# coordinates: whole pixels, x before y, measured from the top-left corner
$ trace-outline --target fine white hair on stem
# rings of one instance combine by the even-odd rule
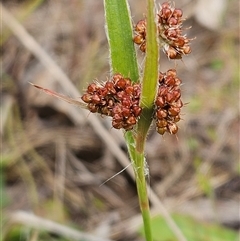
[[[144,173],[145,177],[149,179],[149,166],[146,160],[146,158],[144,158]]]
[[[107,183],[107,182],[111,180],[118,175],[125,171],[128,167],[132,165],[132,163],[130,163],[120,171],[115,174],[109,178],[101,184],[100,183],[100,187]]]

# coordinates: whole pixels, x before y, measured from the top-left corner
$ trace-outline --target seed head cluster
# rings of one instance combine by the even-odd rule
[[[170,3],[166,2],[160,6],[160,9],[158,15],[157,13],[158,19],[158,26],[159,36],[162,41],[159,41],[162,43],[163,51],[165,52],[169,59],[181,59],[183,54],[184,55],[189,54],[191,51],[190,44],[189,46],[190,41],[182,32],[182,23],[184,20],[182,17],[183,14],[181,9],[174,8]]]
[[[183,35],[182,27],[182,23],[184,20],[182,17],[183,14],[181,9],[178,9],[172,6],[168,1],[160,5],[160,9],[157,15],[157,25],[158,31],[161,47],[166,55],[167,55],[169,59],[181,59],[183,55],[189,54],[192,51],[189,44],[191,40],[186,37],[186,35]],[[142,52],[146,52],[146,19],[144,19],[139,21],[136,25],[134,29],[135,31],[135,35],[133,39],[134,43],[140,46],[139,47]]]
[[[89,110],[94,113],[95,112],[112,117],[112,126],[117,129],[132,130],[135,125],[136,125],[142,111],[142,109],[139,105],[141,92],[141,85],[138,83],[134,83],[128,78],[123,77],[121,74],[114,74],[112,78],[101,84],[96,82],[91,84],[87,87],[86,93],[82,96],[82,100],[87,104]],[[177,76],[176,69],[170,69],[165,73],[159,72],[158,89],[154,104],[154,114],[153,118],[156,122],[156,129],[158,133],[162,135],[165,133],[176,134],[178,131],[178,127],[177,122],[180,121],[180,112],[183,105],[181,98],[181,91],[180,89],[181,81]],[[156,16],[157,22],[158,36],[160,41],[160,46],[169,59],[181,59],[183,55],[187,55],[191,52],[190,43],[191,39],[188,39],[183,33],[182,28],[182,24],[184,20],[182,17],[183,14],[181,9],[175,8],[174,5],[169,2],[165,2],[159,6],[160,8]],[[139,47],[142,52],[146,52],[147,23],[145,19],[138,21],[134,29],[135,35],[133,40]]]
[[[155,116],[157,132],[162,135],[166,132],[172,134],[176,134],[178,130],[178,127],[176,123],[180,120],[180,111],[183,104],[181,100],[181,92],[180,88],[181,80],[177,77],[175,69],[170,69],[165,73],[159,73],[159,83],[157,95],[155,102]]]
[[[112,126],[117,129],[121,129],[122,128],[126,130],[131,130],[137,122],[142,110],[139,106],[139,102],[141,89],[140,84],[133,84],[129,78],[125,78],[120,74],[115,74],[111,79],[107,81],[103,84],[97,83],[93,83],[88,86],[85,94],[81,97],[84,102],[88,104],[88,109],[93,113],[97,112],[103,115],[112,116]]]

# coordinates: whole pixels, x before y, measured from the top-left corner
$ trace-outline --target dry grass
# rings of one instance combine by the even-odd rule
[[[141,222],[134,182],[131,175],[131,167],[102,186],[103,182],[127,165],[126,147],[120,133],[111,128],[107,118],[96,117],[74,107],[39,92],[29,85],[28,81],[76,98],[79,94],[73,86],[74,84],[80,91],[95,78],[105,80],[109,74],[107,41],[105,35],[102,1],[3,1],[4,6],[17,17],[24,27],[52,58],[56,66],[49,69],[51,62],[41,61],[28,48],[28,43],[22,44],[16,36],[12,35],[5,23],[3,26],[1,60],[2,67],[1,102],[2,127],[1,131],[2,143],[2,169],[4,176],[4,193],[7,197],[4,208],[4,217],[18,210],[27,210],[42,218],[52,220],[70,227],[70,223],[98,237],[101,232],[115,240],[140,240],[135,233],[137,224]],[[239,228],[238,205],[240,197],[239,158],[239,114],[238,110],[239,92],[239,42],[238,27],[234,24],[237,20],[238,13],[235,7],[237,0],[230,1],[222,28],[215,32],[208,30],[201,26],[191,17],[185,25],[193,25],[189,35],[198,37],[193,42],[193,53],[187,58],[176,64],[183,82],[183,99],[188,103],[185,108],[181,128],[177,137],[168,135],[161,137],[153,129],[150,133],[146,151],[150,170],[150,185],[152,189],[150,196],[155,212],[160,212],[156,207],[160,197],[168,211],[186,213],[205,221],[214,222],[218,217],[218,222],[234,228]],[[146,10],[142,3],[135,10],[132,2],[134,21],[138,20]],[[175,64],[163,58],[161,67],[163,71]],[[191,8],[186,5],[188,16],[194,16]],[[58,65],[64,71],[58,75]],[[155,192],[158,197],[155,204]],[[34,233],[32,241],[38,235]]]

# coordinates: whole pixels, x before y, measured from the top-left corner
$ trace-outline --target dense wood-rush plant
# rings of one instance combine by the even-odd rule
[[[147,192],[146,175],[148,175],[148,171],[144,154],[144,149],[146,138],[150,125],[154,121],[156,125],[156,131],[162,135],[165,133],[176,134],[178,130],[177,122],[181,120],[180,113],[182,106],[180,85],[181,81],[177,76],[177,69],[170,69],[165,72],[159,72],[160,67],[159,62],[160,49],[162,49],[169,59],[180,59],[191,52],[190,41],[183,33],[182,28],[182,10],[175,8],[173,3],[168,2],[162,3],[157,9],[154,0],[147,0],[147,11],[146,18],[141,20],[132,28],[130,11],[126,0],[104,0],[105,15],[107,34],[109,44],[110,56],[111,76],[106,81],[101,83],[96,81],[90,84],[81,98],[83,102],[79,100],[73,99],[35,85],[34,86],[48,93],[73,104],[86,108],[93,113],[97,113],[112,117],[112,126],[117,129],[123,129],[124,134],[135,175],[140,207],[142,214],[145,232],[146,240],[152,241],[150,219],[149,204]],[[134,43],[138,46],[140,50],[146,55],[144,64],[143,73],[139,72]]]

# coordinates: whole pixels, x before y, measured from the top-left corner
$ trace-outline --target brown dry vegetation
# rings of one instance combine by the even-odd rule
[[[43,65],[35,55],[29,51],[9,29],[7,25],[3,23],[1,50],[2,79],[1,90],[1,107],[2,123],[1,136],[2,168],[4,192],[4,219],[19,210],[29,211],[41,217],[98,235],[99,230],[104,231],[114,240],[142,240],[136,237],[136,224],[141,222],[134,180],[129,173],[131,167],[101,186],[103,182],[123,169],[126,165],[119,151],[127,152],[121,132],[111,128],[109,120],[98,115],[98,122],[87,112],[45,94],[30,86],[29,81],[67,95],[73,94],[61,79],[56,78],[49,68]],[[194,1],[177,1],[177,6],[182,7],[188,18],[184,26],[192,26],[187,36],[196,38],[192,44],[193,53],[179,62],[169,61],[161,54],[161,70],[165,71],[175,65],[183,82],[182,90],[185,103],[179,133],[175,136],[157,134],[153,126],[149,135],[146,150],[146,155],[150,172],[150,185],[169,212],[185,213],[205,222],[218,222],[235,229],[239,228],[239,212],[240,187],[239,164],[239,34],[237,0],[229,1],[221,28],[214,32],[200,25],[195,19],[192,9]],[[80,92],[94,79],[105,80],[110,74],[108,59],[108,46],[104,26],[104,13],[102,1],[64,0],[60,1],[20,0],[4,0],[3,4],[21,23],[24,27],[61,68]],[[130,1],[133,21],[137,22],[146,11],[145,1]],[[102,124],[103,133],[96,124]],[[153,205],[155,212],[160,211]],[[116,145],[109,146],[113,141]],[[139,59],[143,59],[140,52]]]

